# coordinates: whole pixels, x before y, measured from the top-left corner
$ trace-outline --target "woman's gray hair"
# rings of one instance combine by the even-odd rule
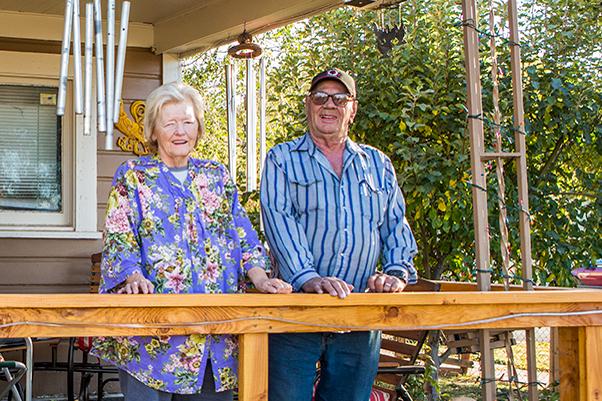
[[[144,119],[144,136],[148,144],[155,153],[158,148],[157,140],[152,138],[152,134],[155,128],[160,112],[166,104],[183,102],[189,100],[193,106],[194,111],[198,124],[198,136],[197,140],[203,137],[205,132],[204,127],[204,102],[199,92],[191,86],[178,82],[172,82],[161,86],[152,91],[148,97],[146,103]]]

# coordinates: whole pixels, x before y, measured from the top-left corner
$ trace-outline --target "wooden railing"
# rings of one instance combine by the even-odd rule
[[[550,327],[560,327],[561,399],[567,401],[602,400],[602,290],[568,290],[537,292],[473,292],[374,294],[352,294],[343,300],[326,295],[293,294],[287,295],[244,294],[228,295],[90,295],[86,294],[60,295],[0,295],[0,337],[53,337],[119,335],[169,335],[195,333],[225,333],[240,334],[239,388],[241,401],[267,400],[267,371],[268,333],[384,329],[413,330],[436,329],[476,329]]]

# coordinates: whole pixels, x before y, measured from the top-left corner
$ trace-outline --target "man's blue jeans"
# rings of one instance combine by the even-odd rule
[[[380,331],[369,332],[327,333],[272,334],[269,338],[269,401],[311,401],[313,385],[316,372],[316,363],[320,361],[320,379],[316,392],[316,401],[368,401],[378,365],[380,345]]]

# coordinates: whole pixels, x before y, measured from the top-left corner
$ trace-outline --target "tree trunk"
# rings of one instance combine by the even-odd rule
[[[438,382],[438,374],[441,362],[439,356],[439,342],[440,332],[436,330],[429,332],[427,341],[430,349],[430,359],[427,363],[427,367],[426,374],[431,377],[425,377],[425,387],[427,394],[427,401],[441,401]]]

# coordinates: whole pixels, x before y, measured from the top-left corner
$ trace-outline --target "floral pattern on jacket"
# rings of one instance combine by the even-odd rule
[[[127,161],[116,172],[108,201],[104,237],[100,293],[111,292],[135,272],[139,272],[152,282],[158,294],[209,293],[242,293],[246,285],[246,271],[255,267],[265,268],[265,254],[256,233],[239,201],[236,188],[224,166],[216,162],[189,158],[187,179],[182,184],[156,155]],[[238,346],[237,337],[232,335],[193,335],[186,336],[156,337],[100,337],[95,340],[94,354],[124,370],[153,389],[174,393],[187,394],[200,393],[207,361],[211,357],[216,391],[234,389],[237,385],[237,366]]]

